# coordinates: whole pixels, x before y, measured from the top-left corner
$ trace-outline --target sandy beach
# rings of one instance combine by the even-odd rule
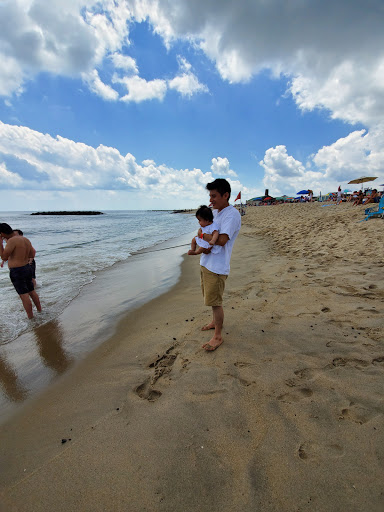
[[[318,511],[323,512],[381,512],[384,508],[384,343],[383,218],[362,222],[363,209],[346,204],[322,207],[319,203],[248,208],[234,249],[225,296],[224,345],[209,354],[200,348],[210,335],[199,330],[210,318],[210,310],[202,304],[198,257],[184,257],[179,282],[169,291],[128,314],[120,322],[113,337],[101,345],[0,427],[0,509],[9,512],[69,511],[282,512]]]

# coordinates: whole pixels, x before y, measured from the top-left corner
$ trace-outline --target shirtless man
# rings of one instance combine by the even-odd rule
[[[10,272],[10,278],[14,286],[22,301],[25,310],[29,319],[33,318],[33,313],[31,299],[40,313],[41,307],[39,297],[35,290],[32,281],[32,269],[28,259],[34,258],[36,252],[31,243],[28,239],[15,233],[9,225],[5,223],[0,223],[0,259],[4,261],[8,261],[8,265]],[[6,247],[2,247],[4,238],[7,242]]]

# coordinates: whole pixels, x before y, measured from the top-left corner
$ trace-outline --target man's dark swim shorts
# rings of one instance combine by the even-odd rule
[[[16,290],[19,295],[29,293],[33,291],[34,287],[32,281],[32,269],[30,264],[20,267],[10,268],[10,278]]]
[[[33,259],[30,264],[30,265],[32,269],[32,278],[35,279],[36,279],[35,270],[36,272],[36,263],[34,259]]]

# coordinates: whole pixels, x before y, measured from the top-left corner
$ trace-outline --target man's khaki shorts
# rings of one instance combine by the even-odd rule
[[[204,304],[207,306],[221,306],[223,301],[223,295],[225,287],[225,282],[228,276],[224,275],[216,274],[201,266],[201,271],[200,275],[201,279],[201,286],[204,299]]]

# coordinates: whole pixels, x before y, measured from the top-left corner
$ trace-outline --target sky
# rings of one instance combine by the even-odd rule
[[[381,189],[384,182],[384,6],[383,0],[147,0],[0,0],[0,211],[169,209],[194,208],[208,201],[205,185],[217,178],[226,178],[232,186],[231,203],[241,190],[243,201],[263,194],[266,188],[271,196],[295,196],[298,191],[310,188],[317,194],[343,189],[357,189],[347,181],[363,176],[378,177],[368,185]]]

